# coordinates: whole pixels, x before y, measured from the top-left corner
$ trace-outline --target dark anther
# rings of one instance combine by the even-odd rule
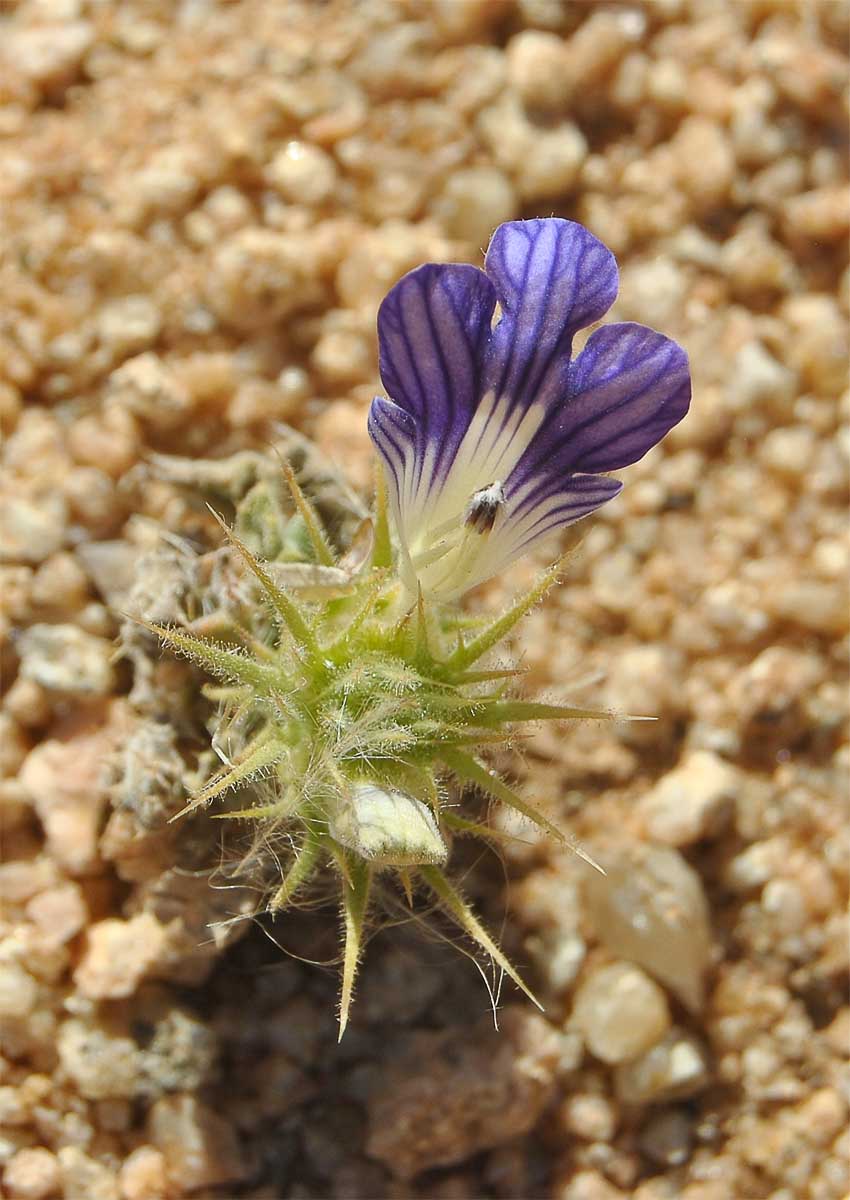
[[[489,533],[493,527],[500,509],[504,506],[506,499],[503,486],[498,480],[486,487],[475,492],[471,498],[464,514],[464,521],[467,526],[480,534]]]

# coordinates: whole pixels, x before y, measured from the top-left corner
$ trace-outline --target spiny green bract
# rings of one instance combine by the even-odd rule
[[[518,700],[508,693],[515,671],[486,669],[485,657],[556,580],[558,564],[500,618],[475,624],[459,611],[410,601],[392,568],[392,551],[380,492],[377,519],[360,530],[365,550],[338,561],[317,514],[287,470],[296,513],[291,523],[304,542],[304,563],[292,562],[290,537],[287,563],[260,560],[234,533],[221,526],[255,580],[267,617],[220,641],[157,625],[157,636],[219,680],[207,693],[221,704],[218,744],[228,743],[229,762],[182,810],[196,810],[236,787],[261,781],[255,805],[215,815],[262,823],[263,835],[284,863],[283,878],[269,899],[269,911],[279,912],[306,890],[315,874],[329,866],[339,875],[345,933],[339,1036],[346,1025],[373,880],[377,873],[394,872],[409,901],[415,886],[422,886],[528,995],[534,998],[443,871],[449,853],[444,835],[492,836],[492,831],[445,806],[440,781],[447,774],[478,787],[559,838],[563,835],[476,758],[476,749],[503,738],[516,722],[608,716],[604,713]]]

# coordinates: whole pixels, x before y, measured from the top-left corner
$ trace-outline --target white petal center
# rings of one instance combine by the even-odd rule
[[[546,412],[544,405],[534,403],[524,412],[513,410],[509,398],[496,399],[492,392],[484,395],[440,485],[439,477],[431,481],[438,447],[430,447],[420,471],[409,462],[402,499],[403,528],[412,570],[424,594],[445,600],[455,598],[473,582],[488,576],[487,562],[501,558],[500,533],[509,516],[509,502],[504,485],[539,429]]]

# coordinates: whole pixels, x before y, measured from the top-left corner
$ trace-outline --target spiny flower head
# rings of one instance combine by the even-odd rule
[[[236,513],[236,527],[252,545],[223,527],[254,586],[253,603],[231,614],[226,644],[186,629],[155,627],[156,634],[220,681],[207,693],[221,708],[214,742],[226,765],[186,805],[190,811],[237,793],[242,804],[215,814],[254,823],[283,872],[267,901],[273,915],[293,903],[328,867],[339,876],[345,935],[339,1032],[345,1028],[368,912],[379,879],[396,883],[411,904],[417,887],[426,891],[523,991],[527,988],[445,873],[452,836],[494,837],[492,829],[459,813],[445,785],[449,776],[492,797],[558,838],[564,835],[483,763],[480,752],[526,722],[609,717],[608,713],[518,698],[513,691],[517,672],[487,662],[493,650],[557,579],[559,563],[502,615],[472,619],[448,601],[502,569],[544,536],[594,510],[621,487],[601,473],[637,460],[685,413],[690,395],[686,358],[676,343],[638,325],[610,325],[594,333],[579,358],[571,360],[572,334],[605,313],[616,293],[617,270],[609,250],[578,225],[554,219],[503,225],[493,237],[484,272],[464,265],[426,265],[402,278],[379,311],[382,379],[392,399],[375,399],[368,424],[385,468],[373,517],[349,549],[335,547],[291,470],[286,471],[292,500],[287,514],[266,493]],[[396,538],[389,528],[387,496]]]

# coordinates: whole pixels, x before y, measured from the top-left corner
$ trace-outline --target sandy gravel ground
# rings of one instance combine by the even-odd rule
[[[537,0],[0,0],[0,417],[4,430],[1,533],[3,698],[0,713],[0,1171],[11,1200],[168,1200],[179,1197],[638,1200],[838,1200],[847,1193],[847,889],[848,861],[847,632],[847,3],[843,0],[664,0],[616,5]],[[692,355],[696,396],[690,418],[628,475],[626,491],[589,524],[565,585],[525,625],[517,644],[532,690],[658,715],[657,722],[542,730],[497,761],[608,866],[608,881],[524,829],[502,860],[457,848],[456,874],[547,1003],[542,1017],[505,986],[497,1035],[483,979],[442,930],[397,923],[372,939],[349,1033],[335,1046],[336,913],[322,904],[265,928],[228,918],[253,910],[251,889],[210,885],[211,821],[166,824],[206,759],[191,716],[198,678],[144,644],[115,659],[120,610],[139,589],[165,614],[187,598],[186,551],[219,544],[198,488],[228,490],[241,469],[192,468],[192,461],[267,450],[286,421],[310,436],[358,489],[371,474],[364,415],[376,385],[375,305],[398,275],[427,259],[475,261],[502,220],[555,213],[584,221],[619,254],[623,288],[613,316],[651,324],[680,339]],[[540,563],[525,563],[505,583],[518,590]],[[499,604],[495,585],[472,603]]]

